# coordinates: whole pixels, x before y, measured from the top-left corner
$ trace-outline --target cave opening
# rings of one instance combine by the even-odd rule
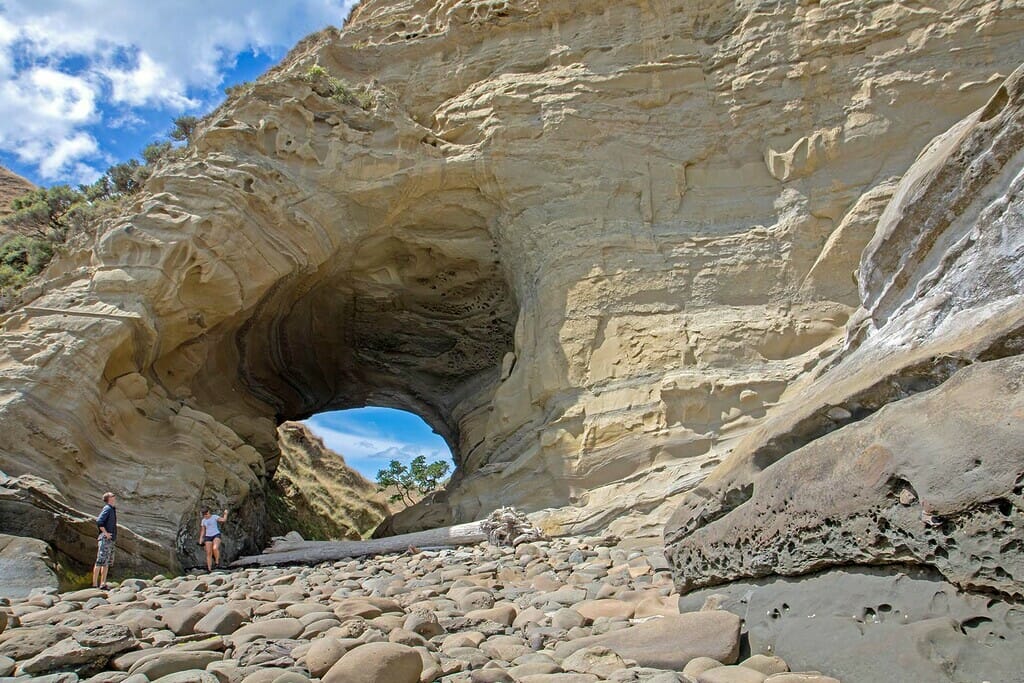
[[[425,454],[428,462],[441,458],[452,463],[447,476],[457,479],[468,458],[487,449],[492,400],[514,347],[514,332],[519,310],[490,233],[482,228],[425,227],[421,225],[364,238],[355,248],[338,253],[318,268],[285,278],[238,326],[229,343],[212,354],[210,372],[199,375],[203,393],[216,396],[221,405],[256,410],[265,417],[252,420],[231,417],[227,423],[265,455],[268,480],[273,480],[283,445],[281,430],[297,422],[328,427],[341,411],[359,411],[380,418],[384,411],[405,411],[405,421],[421,421],[422,429],[437,439]],[[348,419],[347,441],[334,443],[338,452],[372,483],[392,458],[381,454],[394,446],[396,459],[406,462],[416,454],[402,443],[369,452],[361,446]],[[218,372],[233,364],[238,381],[231,389],[217,382]],[[267,417],[278,432],[272,439],[263,426]],[[326,446],[339,436],[327,433]],[[377,456],[373,462],[359,463],[359,459]],[[388,435],[378,432],[377,442]]]

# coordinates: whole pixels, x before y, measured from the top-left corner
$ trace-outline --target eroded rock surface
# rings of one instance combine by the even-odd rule
[[[1019,646],[1024,638],[1024,611],[1019,604],[994,601],[990,595],[965,593],[933,571],[896,565],[888,568],[853,566],[839,567],[797,578],[776,577],[734,582],[728,585],[694,591],[679,601],[682,612],[701,608],[710,598],[715,606],[742,616],[751,652],[779,655],[794,669],[815,668],[844,681],[897,680],[946,681],[1014,680],[1024,666],[1024,654]]]
[[[36,588],[58,589],[58,581],[47,544],[39,539],[0,534],[0,598],[22,598],[28,596]],[[6,620],[0,616],[0,623],[6,626]]]
[[[32,183],[4,167],[0,167],[0,219],[10,213],[10,205],[13,200],[34,188]]]
[[[227,556],[257,551],[267,534],[264,488],[278,458],[276,425],[324,410],[374,404],[417,411],[452,444],[458,468],[447,493],[392,520],[392,530],[471,520],[504,503],[529,511],[549,507],[548,532],[606,528],[625,534],[657,534],[668,514],[707,472],[792,396],[792,385],[842,342],[849,317],[865,299],[853,283],[859,257],[900,178],[927,142],[988,101],[1024,53],[1021,8],[997,0],[939,1],[922,8],[887,2],[782,3],[462,2],[362,2],[342,31],[329,30],[304,40],[281,65],[232,98],[204,122],[184,158],[163,163],[123,217],[105,222],[92,248],[65,256],[2,322],[0,418],[6,432],[0,468],[13,477],[31,473],[50,481],[76,510],[91,510],[97,495],[117,483],[125,524],[185,559],[193,550],[198,506],[230,507],[237,523],[226,526]],[[877,325],[914,282],[901,282],[870,300]],[[891,238],[871,252],[917,253]],[[316,64],[349,86],[307,76]],[[874,291],[879,280],[868,267],[860,285]]]
[[[738,446],[728,461],[688,497],[665,530],[684,588],[775,573],[798,574],[830,564],[900,562],[932,566],[954,584],[1021,597],[1024,568],[1019,546],[1024,456],[1018,417],[1021,413],[1022,334],[1024,317],[1024,72],[1022,68],[1003,84],[989,104],[935,140],[903,178],[862,258],[862,305],[844,348],[822,371],[804,381],[799,394]],[[724,549],[738,536],[755,544],[756,554]],[[729,541],[717,535],[728,528]]]
[[[881,647],[924,655],[907,663],[907,680],[1010,680],[1019,676],[1024,568],[1021,542],[1024,511],[1023,355],[1024,311],[1024,70],[1010,75],[986,105],[931,142],[897,185],[862,256],[859,272],[861,307],[851,319],[845,343],[834,356],[789,388],[786,402],[737,445],[731,457],[686,497],[666,528],[665,537],[681,591],[705,588],[683,600],[727,604],[750,621],[751,646],[758,649],[760,633],[789,661],[807,660],[824,642],[853,642],[852,650],[823,667],[844,680],[873,680],[895,663],[867,656]]]

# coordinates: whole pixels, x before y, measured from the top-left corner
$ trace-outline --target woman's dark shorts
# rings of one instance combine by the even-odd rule
[[[203,538],[204,543],[209,543],[214,541],[214,539],[222,537],[219,533],[212,536],[204,536],[204,540]]]

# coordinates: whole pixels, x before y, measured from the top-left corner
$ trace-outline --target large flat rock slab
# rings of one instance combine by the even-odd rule
[[[22,598],[27,596],[35,589],[57,589],[59,579],[53,569],[49,546],[44,542],[36,539],[0,534],[0,597],[13,598]]]

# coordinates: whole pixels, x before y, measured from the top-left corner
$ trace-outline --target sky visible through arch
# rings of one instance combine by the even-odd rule
[[[453,469],[451,452],[443,438],[437,434],[416,414],[389,408],[370,407],[323,413],[314,416],[305,421],[312,431],[322,438],[327,446],[342,455],[348,465],[374,482],[378,470],[388,467],[390,460],[394,459],[406,464],[418,455],[426,455],[427,461],[444,460],[450,462],[449,474]]]
[[[136,157],[145,145],[164,139],[175,117],[186,114],[202,116],[223,101],[225,87],[251,80],[279,61],[303,36],[331,25],[341,26],[355,2],[351,0],[217,0],[213,2],[187,0],[0,0],[0,163],[39,185],[90,183],[111,165]]]

